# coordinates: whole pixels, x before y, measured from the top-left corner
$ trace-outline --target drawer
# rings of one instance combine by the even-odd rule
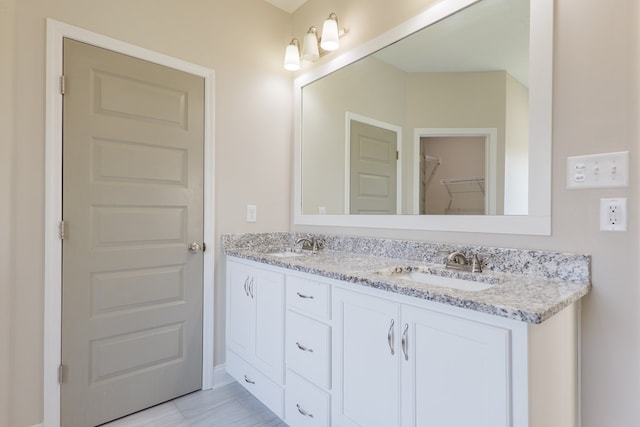
[[[301,376],[317,385],[326,389],[330,389],[330,378],[331,330],[329,326],[321,322],[288,310],[286,323],[287,329],[285,342],[286,360],[287,368],[294,371]]]
[[[284,416],[284,391],[282,387],[272,381],[232,351],[227,351],[226,369],[227,373],[235,379],[275,414],[282,419]]]
[[[287,371],[287,386],[285,400],[285,421],[291,427],[328,427],[330,424],[330,399],[329,394],[306,381],[291,371]]]
[[[318,281],[287,276],[286,283],[287,304],[291,307],[304,313],[323,319],[330,319],[330,285]]]

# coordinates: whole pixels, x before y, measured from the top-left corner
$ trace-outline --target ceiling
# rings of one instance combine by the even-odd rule
[[[267,2],[289,13],[293,13],[296,10],[303,4],[308,0],[264,0]]]

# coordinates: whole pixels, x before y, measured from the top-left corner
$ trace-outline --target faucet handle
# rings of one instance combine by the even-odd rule
[[[484,262],[487,258],[491,257],[491,254],[483,253],[475,253],[472,258],[471,263],[471,272],[478,272],[478,273],[482,272],[482,268],[484,264]]]

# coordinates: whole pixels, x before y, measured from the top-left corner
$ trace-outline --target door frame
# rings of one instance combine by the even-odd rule
[[[350,183],[351,167],[351,121],[357,121],[369,125],[388,130],[396,133],[396,150],[398,154],[396,161],[396,214],[400,214],[402,209],[402,160],[402,127],[388,123],[359,114],[347,111],[345,123],[345,175],[344,214],[350,215],[350,191],[351,187]]]
[[[497,128],[415,128],[413,148],[414,152],[413,171],[413,214],[419,214],[420,182],[420,146],[422,137],[485,137],[485,215],[496,215],[496,198],[497,174],[496,170],[497,158],[497,142],[498,133]]]
[[[213,388],[214,368],[214,254],[215,250],[214,211],[214,90],[215,75],[213,70],[54,20],[47,17],[46,61],[45,88],[46,92],[45,171],[45,234],[44,238],[45,262],[44,287],[44,330],[43,367],[44,427],[60,427],[60,409],[61,387],[58,381],[58,368],[61,362],[62,243],[59,234],[62,217],[62,113],[61,77],[63,70],[63,39],[68,38],[158,64],[201,77],[204,81],[204,236],[208,251],[204,252],[203,291],[203,320],[202,389]]]

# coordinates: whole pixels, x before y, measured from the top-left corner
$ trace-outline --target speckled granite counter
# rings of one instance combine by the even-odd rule
[[[330,235],[284,233],[265,233],[259,234],[223,235],[223,249],[225,254],[284,268],[433,301],[530,323],[540,323],[587,294],[590,290],[590,256],[555,252],[469,246],[399,240]],[[436,275],[481,281],[494,284],[489,289],[478,291],[467,291],[437,286],[419,285],[391,274],[382,274],[378,272],[398,268],[427,267]],[[483,273],[473,273],[444,269],[445,252],[460,251],[467,254],[480,253],[488,255]],[[281,257],[268,253],[279,248],[291,248],[298,237],[315,237],[325,240],[325,248],[318,253],[292,257]]]

